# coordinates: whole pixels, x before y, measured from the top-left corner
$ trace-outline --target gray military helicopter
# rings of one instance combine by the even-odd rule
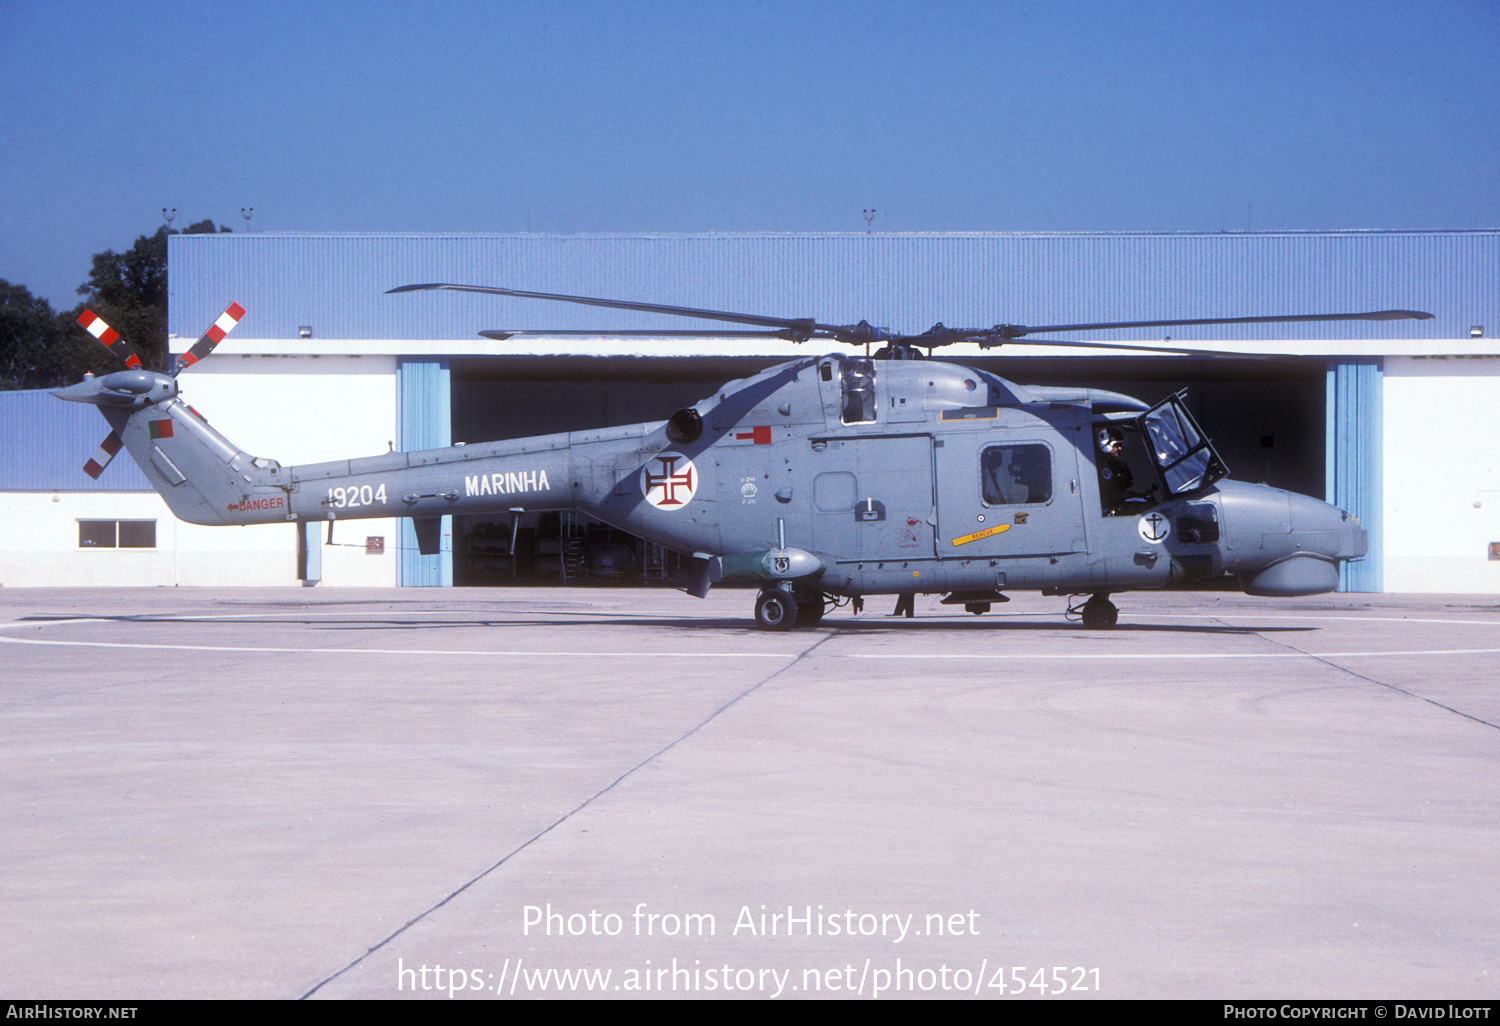
[[[876,594],[937,594],[977,615],[1015,589],[1088,598],[1068,608],[1089,628],[1112,628],[1119,618],[1111,593],[1178,586],[1230,574],[1252,595],[1299,596],[1335,590],[1341,562],[1366,555],[1367,533],[1347,512],[1308,496],[1227,479],[1227,469],[1177,394],[1153,406],[1113,391],[1020,385],[988,372],[923,357],[922,351],[968,341],[986,349],[1036,334],[1193,325],[1431,318],[1413,311],[951,329],[939,324],[918,335],[893,334],[871,327],[467,285],[427,284],[398,287],[391,292],[443,289],[598,306],[746,325],[740,330],[480,331],[497,340],[519,335],[774,337],[800,342],[827,340],[864,348],[866,356],[830,354],[789,361],[732,383],[664,421],[289,467],[239,450],[179,398],[178,373],[210,353],[244,312],[234,304],[167,375],[145,370],[131,348],[89,312],[79,322],[126,361],[128,369],[62,388],[57,397],[97,405],[113,430],[85,470],[96,476],[118,448],[126,448],[178,518],[209,525],[410,517],[422,552],[437,553],[442,515],[572,509],[691,557],[685,590],[701,598],[719,581],[758,585],[754,621],[767,631],[815,626],[830,608]],[[1193,354],[1194,350],[1127,343],[1049,342],[1056,345]]]

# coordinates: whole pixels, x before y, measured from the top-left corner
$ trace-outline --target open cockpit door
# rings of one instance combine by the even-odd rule
[[[1137,418],[1135,423],[1147,441],[1154,468],[1161,482],[1164,500],[1189,496],[1199,493],[1228,474],[1227,469],[1207,438],[1191,416],[1182,400],[1184,393],[1178,393],[1159,403]]]

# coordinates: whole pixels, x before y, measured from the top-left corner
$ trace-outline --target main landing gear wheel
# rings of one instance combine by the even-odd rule
[[[794,625],[798,628],[813,628],[819,624],[825,613],[825,602],[821,595],[807,596],[797,602],[797,610]]]
[[[1113,628],[1118,620],[1118,609],[1107,597],[1100,595],[1095,595],[1084,604],[1081,610],[1082,623],[1086,627],[1092,629],[1104,629]]]
[[[789,593],[778,589],[770,589],[760,593],[755,604],[755,618],[758,628],[774,631],[788,631],[798,622],[799,614],[798,604]]]

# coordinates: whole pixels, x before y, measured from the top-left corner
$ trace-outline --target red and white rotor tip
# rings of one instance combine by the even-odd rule
[[[190,350],[178,358],[173,370],[174,377],[184,369],[193,365],[208,356],[222,339],[234,328],[245,313],[244,308],[237,303],[232,303],[225,311],[193,346]]]
[[[97,480],[103,471],[118,452],[122,446],[122,438],[117,432],[111,431],[96,451],[92,458],[84,465],[85,472],[92,478]]]
[[[120,337],[118,333],[92,311],[86,309],[78,319],[78,323],[101,343],[123,361],[128,369],[139,369],[142,365],[142,361],[136,351]]]

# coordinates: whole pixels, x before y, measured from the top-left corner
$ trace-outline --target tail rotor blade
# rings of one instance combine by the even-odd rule
[[[195,364],[208,356],[225,336],[232,331],[246,311],[237,303],[232,303],[225,311],[193,346],[177,360],[172,373],[173,378],[183,370]]]
[[[123,443],[121,436],[116,431],[111,431],[98,448],[93,456],[84,466],[84,471],[96,481],[120,449]]]
[[[142,361],[138,354],[130,344],[120,337],[118,333],[89,309],[77,318],[79,324],[102,344],[123,361],[128,369],[138,369],[142,367]]]

